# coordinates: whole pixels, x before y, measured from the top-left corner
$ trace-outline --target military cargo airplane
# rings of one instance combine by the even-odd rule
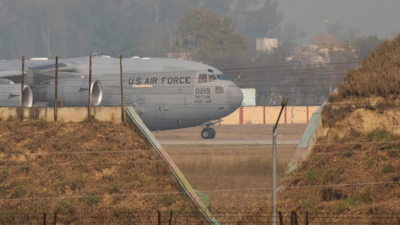
[[[123,70],[124,102],[125,106],[133,106],[148,128],[153,131],[158,131],[200,126],[204,128],[201,132],[202,139],[215,139],[216,133],[212,126],[220,122],[222,118],[232,113],[242,104],[243,98],[242,92],[233,82],[228,80],[220,70],[207,65],[186,60],[158,58],[145,58],[134,57],[123,59]],[[35,58],[25,62],[23,99],[25,107],[36,107],[55,106],[55,60],[39,59]],[[58,64],[59,75],[58,80],[58,100],[60,105],[72,107],[87,106],[88,102],[88,94],[89,56],[60,60]],[[120,59],[101,55],[94,55],[92,62],[92,106],[121,106]],[[17,107],[21,105],[21,61],[0,61],[0,107],[12,106]]]

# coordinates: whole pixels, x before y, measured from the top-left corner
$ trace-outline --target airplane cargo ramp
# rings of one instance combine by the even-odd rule
[[[127,121],[134,129],[137,133],[141,134],[147,143],[150,148],[152,152],[155,156],[163,161],[169,168],[170,174],[175,182],[178,189],[181,192],[182,196],[192,203],[198,210],[201,215],[211,224],[215,225],[219,225],[216,219],[212,217],[212,216],[205,204],[201,200],[183,174],[167,153],[163,148],[155,137],[150,131],[137,114],[133,107],[126,107],[126,117]]]

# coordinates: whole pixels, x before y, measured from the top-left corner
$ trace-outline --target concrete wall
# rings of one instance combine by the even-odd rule
[[[86,119],[88,110],[87,107],[60,107],[57,111],[57,115],[58,121],[73,122],[78,122],[82,121]],[[93,107],[91,115],[95,117],[98,121],[113,121],[117,123],[121,122],[121,113],[122,115],[121,107]],[[54,108],[24,108],[24,120],[37,120],[42,119],[48,121],[54,121]],[[0,120],[7,120],[10,118],[20,118],[21,112],[20,108],[12,107],[2,107],[0,110]]]
[[[220,124],[227,125],[256,124],[274,124],[279,114],[281,107],[264,107],[241,107],[237,110],[227,117],[223,118],[224,121]],[[60,107],[58,110],[58,120],[68,122],[79,122],[85,120],[87,117],[87,107]],[[92,107],[92,116],[101,121],[110,121],[121,122],[121,107]],[[24,108],[24,116],[25,120],[36,120],[43,119],[49,121],[54,121],[54,108]],[[300,124],[309,123],[312,115],[319,107],[293,107],[293,124]],[[14,107],[0,107],[0,119],[6,120],[10,117],[20,118],[20,108]],[[283,112],[280,121],[281,124],[291,124],[292,111],[292,107],[286,107]]]
[[[321,114],[322,110],[325,105],[325,102],[322,106],[317,109],[315,113],[313,113],[309,123],[300,143],[292,157],[290,161],[286,170],[286,173],[289,173],[297,169],[301,164],[304,161],[308,158],[311,153],[316,142],[319,137],[323,136],[324,132],[323,131],[324,129],[322,123]]]
[[[279,115],[281,107],[259,107],[241,107],[233,113],[223,119],[224,121],[220,124],[227,125],[255,124],[274,124]],[[291,124],[292,120],[291,119],[293,114],[293,124],[302,124],[309,123],[312,115],[320,106],[302,107],[298,107],[285,107],[280,120],[280,124]]]

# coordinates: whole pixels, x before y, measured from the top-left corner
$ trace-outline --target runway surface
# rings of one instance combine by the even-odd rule
[[[159,140],[160,144],[163,145],[271,145],[272,143],[272,139],[219,139],[207,140],[203,140],[199,139],[201,140]],[[277,144],[284,145],[295,145],[299,144],[301,139],[281,139],[277,138]]]

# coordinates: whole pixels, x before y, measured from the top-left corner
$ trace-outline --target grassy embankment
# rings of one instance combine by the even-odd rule
[[[329,96],[329,103],[322,112],[322,120],[326,135],[320,138],[313,150],[312,154],[297,171],[292,172],[283,182],[286,188],[279,193],[278,200],[278,209],[287,212],[291,210],[317,212],[343,213],[348,212],[370,213],[381,212],[400,212],[400,136],[393,134],[393,126],[400,126],[400,97],[400,35],[393,40],[386,41],[362,62],[360,66],[349,71],[343,82],[339,84],[337,93]]]
[[[51,213],[70,214],[71,218],[83,211],[88,212],[85,216],[96,215],[100,209],[121,209],[150,211],[157,210],[184,210],[190,208],[190,204],[182,198],[181,194],[167,194],[177,192],[168,175],[168,170],[164,164],[157,160],[147,148],[142,138],[133,131],[129,125],[99,122],[66,123],[62,122],[57,123],[41,121],[34,122],[0,121],[0,208],[3,215],[7,214],[10,218],[22,214],[39,214],[43,212]]]

